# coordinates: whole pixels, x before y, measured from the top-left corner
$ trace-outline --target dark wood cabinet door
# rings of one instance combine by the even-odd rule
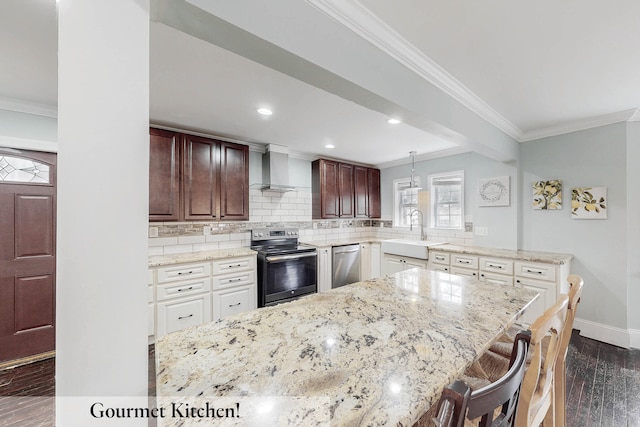
[[[0,362],[17,359],[51,351],[55,349],[56,219],[56,154],[18,150],[3,151],[0,147],[0,169],[5,173],[0,175]]]
[[[367,172],[368,174],[367,180],[368,188],[368,216],[371,218],[381,218],[381,200],[380,177],[380,169],[368,168]]]
[[[369,216],[369,200],[368,183],[368,168],[360,166],[354,166],[354,194],[355,212],[355,216],[359,218],[365,218]]]
[[[206,220],[219,219],[219,212],[218,197],[220,193],[219,188],[219,144],[215,141],[207,138],[189,135],[185,135],[183,146],[183,182],[184,220]]]
[[[338,164],[339,176],[338,182],[339,202],[339,216],[342,218],[350,218],[354,217],[354,166],[350,164],[340,163]]]
[[[221,185],[220,192],[220,220],[249,220],[249,193],[248,189],[249,181],[248,146],[224,142],[220,142],[220,149],[221,161],[220,166],[221,176],[220,181]]]
[[[312,162],[312,217],[315,219],[327,219],[339,217],[339,202],[338,179],[338,163],[334,161],[320,159]]]
[[[149,221],[176,221],[180,219],[179,167],[180,167],[179,148],[180,134],[152,128],[150,132],[150,153],[149,176]]]

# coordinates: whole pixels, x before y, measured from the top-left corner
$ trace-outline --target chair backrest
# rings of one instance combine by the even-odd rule
[[[568,294],[569,301],[568,302],[568,309],[565,329],[560,343],[561,351],[559,356],[564,360],[566,356],[567,351],[572,332],[574,320],[576,315],[577,306],[580,300],[584,283],[581,277],[577,275],[570,275],[567,280],[568,280],[570,287]]]
[[[561,295],[555,304],[544,312],[530,327],[531,335],[532,358],[524,378],[517,411],[516,420],[518,426],[538,426],[546,419],[553,425],[554,414],[549,414],[555,398],[554,389],[554,369],[561,350],[561,339],[565,330],[569,299],[567,295]]]
[[[438,415],[433,420],[438,427],[463,427],[465,417],[471,420],[481,417],[479,427],[491,426],[498,427],[514,426],[515,414],[520,390],[525,371],[528,346],[530,339],[530,332],[524,331],[517,335],[513,348],[510,367],[506,374],[498,380],[486,386],[472,392],[470,388],[459,379],[444,389],[438,407]],[[494,418],[494,410],[502,407],[500,414]]]

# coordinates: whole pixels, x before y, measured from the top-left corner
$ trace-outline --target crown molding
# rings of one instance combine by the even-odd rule
[[[522,133],[520,129],[491,107],[454,77],[410,43],[359,2],[355,0],[350,1],[338,0],[306,0],[312,5],[322,12],[369,42],[453,98],[491,124],[516,140],[520,140]]]
[[[58,153],[58,142],[22,138],[0,135],[0,146],[15,149],[19,149]]]
[[[0,109],[48,117],[57,118],[57,106],[55,106],[44,104],[26,101],[18,99],[6,97],[0,97]]]
[[[574,132],[607,125],[621,122],[632,121],[636,121],[640,120],[640,116],[639,109],[630,109],[594,117],[587,119],[573,121],[554,126],[534,130],[525,132],[519,142],[525,142],[558,135]]]

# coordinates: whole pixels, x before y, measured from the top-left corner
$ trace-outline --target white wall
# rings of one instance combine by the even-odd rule
[[[523,178],[521,189],[523,196],[523,249],[570,253],[575,256],[572,265],[572,272],[581,275],[586,282],[577,316],[582,319],[626,331],[627,325],[627,193],[626,123],[611,125],[524,143],[521,148],[521,159]],[[608,220],[572,220],[570,207],[571,187],[606,186],[608,191]],[[532,184],[536,180],[561,179],[563,188],[563,209],[554,211],[532,210]]]
[[[57,152],[58,147],[57,140],[57,119],[52,117],[5,110],[0,109],[0,146],[22,149],[52,152]]]
[[[640,157],[640,122],[632,122],[627,124],[627,210],[627,264],[628,308],[628,327],[631,333],[631,347],[640,348],[640,310],[636,309],[640,306],[640,196],[640,169],[639,165]]]
[[[149,157],[148,130],[149,116],[149,0],[114,0],[106,2],[89,2],[78,0],[65,0],[58,3],[59,53],[59,114],[57,267],[56,404],[56,426],[87,425],[78,422],[77,417],[88,416],[88,407],[77,407],[78,400],[85,396],[147,396],[147,278],[148,171]],[[146,420],[141,420],[139,425],[146,425]]]

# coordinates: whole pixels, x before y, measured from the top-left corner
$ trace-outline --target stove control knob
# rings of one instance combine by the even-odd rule
[[[263,236],[263,233],[258,233],[258,236],[261,237]]]

